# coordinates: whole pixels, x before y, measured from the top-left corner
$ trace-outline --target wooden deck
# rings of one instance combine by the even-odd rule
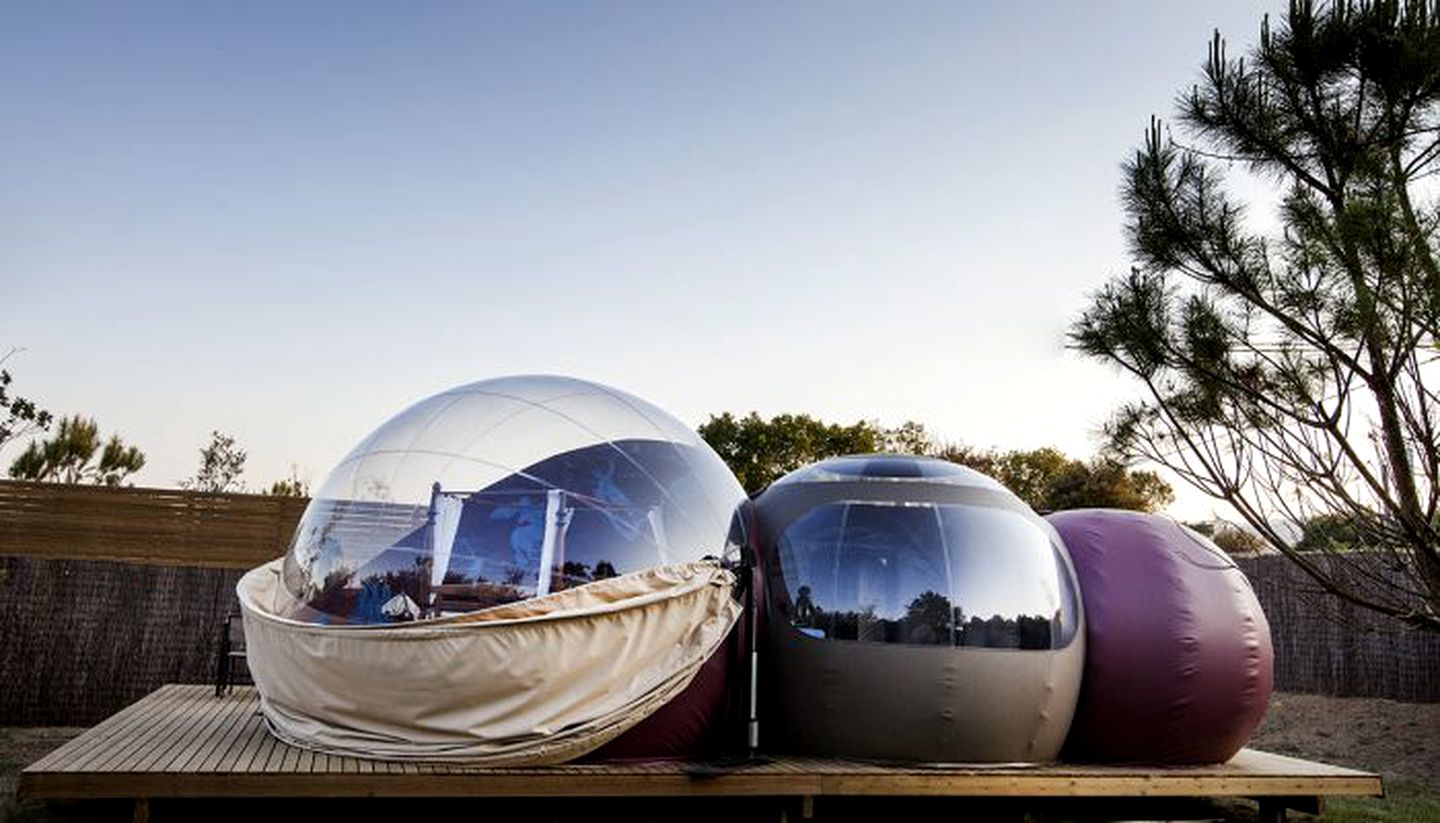
[[[162,688],[86,732],[21,772],[18,790],[22,798],[43,799],[208,797],[485,796],[766,796],[810,798],[837,795],[1068,797],[1232,796],[1313,799],[1328,795],[1379,796],[1383,789],[1378,775],[1246,749],[1225,765],[1176,768],[1065,765],[992,767],[945,765],[885,765],[841,760],[782,757],[723,769],[694,763],[582,764],[529,768],[496,768],[388,762],[327,755],[285,745],[266,732],[253,688],[240,688],[220,699],[209,686],[171,685]]]

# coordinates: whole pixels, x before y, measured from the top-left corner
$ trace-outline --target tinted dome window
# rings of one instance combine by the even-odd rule
[[[872,642],[1052,650],[1069,644],[1078,624],[1073,582],[1048,529],[1029,516],[1007,508],[966,504],[836,502],[818,506],[795,521],[780,535],[778,547],[792,625],[811,637]]]
[[[745,497],[733,475],[693,431],[663,411],[631,395],[593,383],[558,377],[514,377],[469,384],[419,402],[380,427],[339,464],[319,489],[300,522],[284,564],[284,584],[292,599],[286,616],[323,623],[381,623],[414,620],[497,605],[667,563],[691,561],[723,552],[734,512]]]
[[[945,460],[904,455],[874,454],[830,458],[801,468],[779,479],[776,484],[859,481],[898,482],[907,481],[1004,490],[1003,485],[983,474],[967,467]]]

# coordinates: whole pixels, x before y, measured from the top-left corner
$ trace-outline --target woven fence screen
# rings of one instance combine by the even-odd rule
[[[1270,623],[1276,658],[1276,686],[1278,690],[1348,696],[1381,697],[1414,702],[1440,702],[1440,634],[1420,631],[1353,606],[1320,592],[1313,581],[1293,563],[1279,555],[1237,560],[1250,579]]]
[[[221,621],[234,602],[234,586],[243,570],[236,568],[148,565],[109,561],[92,561],[9,556],[0,558],[0,725],[90,725],[168,682],[205,683],[213,680]]]

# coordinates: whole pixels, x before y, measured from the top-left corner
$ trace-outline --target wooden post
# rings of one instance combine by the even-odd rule
[[[1282,799],[1273,797],[1259,797],[1258,802],[1258,811],[1257,820],[1261,823],[1287,823],[1288,818],[1286,802]]]
[[[1265,823],[1284,823],[1288,820],[1287,811],[1292,809],[1306,814],[1318,816],[1323,813],[1325,806],[1323,796],[1255,797],[1259,807],[1259,820]]]

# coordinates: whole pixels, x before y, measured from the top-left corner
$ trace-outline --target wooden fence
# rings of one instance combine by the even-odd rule
[[[116,489],[0,481],[0,724],[83,724],[97,721],[166,682],[207,682],[212,676],[220,622],[234,606],[233,589],[241,571],[280,555],[308,500],[156,489]],[[1300,573],[1281,557],[1240,560],[1270,620],[1276,655],[1277,687],[1283,690],[1440,702],[1440,638],[1352,610],[1319,607]]]
[[[99,560],[119,560],[151,564],[220,567],[252,567],[283,554],[309,499],[146,488],[109,488],[97,486],[0,481],[0,555]]]
[[[212,678],[221,621],[234,606],[234,586],[243,570],[282,555],[308,500],[251,495],[202,493],[170,489],[122,488],[0,481],[0,724],[86,724],[95,722],[167,682],[206,682]]]

